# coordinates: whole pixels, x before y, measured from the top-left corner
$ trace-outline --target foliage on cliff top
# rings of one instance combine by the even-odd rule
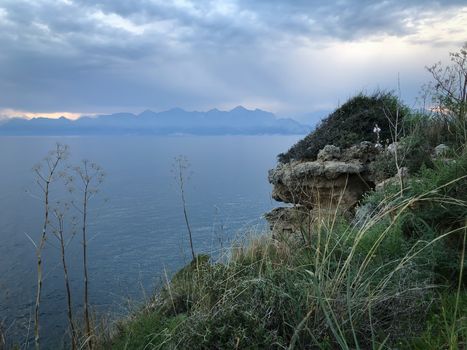
[[[329,144],[332,144],[339,147],[348,147],[356,143],[363,141],[376,140],[376,135],[372,132],[376,123],[381,129],[380,136],[381,140],[392,140],[391,133],[390,123],[395,121],[398,116],[400,122],[408,114],[408,109],[402,105],[396,96],[388,92],[378,92],[370,96],[360,94],[350,99],[326,118],[308,135],[293,146],[286,152],[278,155],[278,160],[284,164],[292,160],[315,160],[320,149]]]

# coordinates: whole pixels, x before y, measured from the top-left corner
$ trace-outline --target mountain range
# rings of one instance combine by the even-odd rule
[[[239,106],[229,111],[224,111],[213,109],[206,112],[188,111],[176,108],[161,112],[155,112],[147,110],[139,114],[121,113],[91,117],[83,117],[73,120],[62,117],[55,119],[40,117],[31,119],[17,118],[12,118],[0,124],[0,135],[134,135],[173,135],[178,134],[211,135],[240,134],[246,135],[269,134],[304,134],[310,131],[312,127],[300,123],[292,119],[284,118],[278,118],[272,113],[258,109],[252,110]]]

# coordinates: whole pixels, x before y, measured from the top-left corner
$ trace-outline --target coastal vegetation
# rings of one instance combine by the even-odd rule
[[[453,64],[447,67],[429,68],[436,83],[429,92],[431,109],[412,110],[404,106],[395,94],[379,92],[370,96],[358,95],[340,107],[319,125],[316,130],[279,157],[280,163],[314,161],[326,145],[345,147],[364,141],[377,141],[377,135],[385,143],[370,166],[375,182],[383,185],[367,192],[354,210],[361,213],[358,221],[336,210],[331,213],[313,207],[313,221],[295,231],[280,235],[272,233],[255,235],[233,246],[225,258],[215,261],[204,255],[198,255],[136,312],[124,320],[120,320],[111,331],[100,334],[95,345],[104,349],[382,349],[464,349],[467,341],[466,239],[467,226],[466,69],[467,45],[457,53],[452,54]],[[373,134],[375,123],[379,126],[381,135]],[[438,78],[437,72],[448,72],[445,79]]]

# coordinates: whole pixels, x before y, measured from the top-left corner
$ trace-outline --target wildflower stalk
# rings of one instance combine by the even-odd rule
[[[43,266],[42,253],[46,243],[49,220],[49,206],[50,186],[60,164],[66,156],[68,148],[60,144],[57,144],[55,150],[51,152],[44,162],[47,167],[45,172],[42,171],[42,165],[40,164],[33,168],[36,175],[36,182],[43,194],[44,216],[41,235],[38,244],[34,244],[36,248],[37,282],[36,296],[34,312],[34,334],[35,348],[40,350],[40,321],[39,317],[40,313],[40,306],[43,281]]]
[[[193,243],[191,226],[190,225],[187,212],[185,194],[184,186],[186,177],[185,172],[188,169],[189,165],[186,157],[180,156],[175,158],[175,165],[174,163],[176,174],[176,180],[179,186],[181,197],[185,222],[187,228],[189,239],[191,252],[193,261],[195,261],[196,256],[195,253]]]
[[[89,201],[98,191],[97,186],[102,183],[104,174],[100,166],[87,160],[83,160],[82,165],[74,168],[80,183],[80,188],[79,188],[82,198],[80,205],[75,205],[75,208],[80,212],[82,219],[82,224],[81,228],[82,236],[83,253],[84,293],[84,302],[83,306],[84,310],[85,334],[87,341],[87,345],[90,350],[93,346],[91,324],[89,309],[89,287],[88,264],[87,243],[88,209]]]

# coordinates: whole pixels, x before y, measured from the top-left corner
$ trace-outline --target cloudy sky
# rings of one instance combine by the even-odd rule
[[[0,0],[0,115],[42,115],[75,117],[81,114],[95,114],[121,111],[138,112],[148,108],[158,111],[178,106],[189,110],[228,109],[238,105],[269,110],[281,116],[288,116],[310,121],[308,114],[331,109],[357,92],[397,88],[397,78],[399,73],[402,98],[412,105],[421,85],[430,79],[424,67],[440,60],[448,62],[448,52],[458,50],[467,37],[467,7],[464,1],[389,0],[385,1],[355,0],[328,1],[324,0],[195,0],[134,0]]]

